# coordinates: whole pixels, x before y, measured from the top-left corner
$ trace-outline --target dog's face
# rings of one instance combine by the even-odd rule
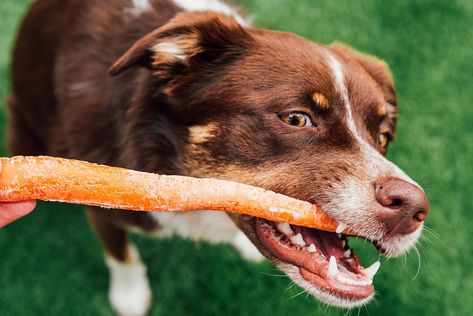
[[[385,157],[389,141],[393,138],[396,118],[396,102],[392,79],[384,63],[342,46],[326,46],[313,43],[290,34],[244,28],[228,17],[210,13],[186,13],[180,15],[165,26],[141,39],[112,67],[111,73],[116,74],[133,65],[139,64],[152,70],[153,76],[147,87],[147,98],[164,99],[168,105],[165,114],[179,134],[180,141],[176,143],[176,154],[183,173],[191,176],[227,179],[262,187],[316,204],[340,222],[375,244],[381,252],[389,256],[398,256],[413,246],[419,236],[429,208],[427,199],[418,185]],[[297,283],[324,302],[347,307],[363,304],[373,296],[372,278],[377,266],[365,270],[347,243],[346,236],[239,215],[231,215],[235,222],[261,251]]]

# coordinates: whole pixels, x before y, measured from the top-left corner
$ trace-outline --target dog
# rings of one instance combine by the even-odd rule
[[[8,145],[12,153],[18,155],[47,155],[71,158],[154,173],[232,180],[268,189],[316,204],[340,223],[336,234],[242,215],[212,212],[204,210],[185,214],[110,211],[89,207],[86,213],[104,247],[105,260],[110,270],[109,301],[119,315],[145,315],[150,308],[152,296],[144,265],[136,248],[127,239],[127,231],[138,231],[159,236],[179,235],[188,238],[232,245],[247,259],[257,261],[266,257],[300,286],[323,302],[342,307],[355,307],[366,303],[375,295],[372,280],[380,263],[364,269],[342,232],[347,226],[372,243],[386,256],[398,256],[408,251],[417,241],[429,210],[429,202],[421,187],[385,157],[389,143],[394,137],[397,112],[397,101],[390,71],[384,62],[340,44],[325,45],[312,42],[291,34],[252,27],[236,7],[217,0],[37,0],[22,23],[14,51],[12,70],[12,93],[9,101],[10,119]]]

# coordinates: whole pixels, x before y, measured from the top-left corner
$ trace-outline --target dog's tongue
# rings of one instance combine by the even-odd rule
[[[345,241],[338,237],[336,234],[328,232],[310,229],[310,228],[293,225],[291,225],[291,229],[293,230],[295,234],[300,233],[308,244],[313,244],[324,254],[327,259],[333,256],[338,259],[339,258],[343,258],[344,252],[344,243]]]

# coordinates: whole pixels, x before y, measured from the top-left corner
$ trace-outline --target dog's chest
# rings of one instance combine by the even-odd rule
[[[180,213],[167,212],[163,213],[159,212],[152,213],[151,216],[158,222],[160,227],[159,230],[153,234],[157,236],[168,236],[177,235],[182,237],[191,239],[196,241],[203,240],[215,243],[226,243],[231,242],[239,231],[237,227],[225,213],[212,211],[192,211],[194,212]]]

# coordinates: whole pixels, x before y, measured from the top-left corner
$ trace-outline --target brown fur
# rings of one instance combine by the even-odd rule
[[[358,141],[347,125],[347,111],[327,61],[327,51],[343,63],[346,84],[356,126],[365,141],[384,154],[378,143],[378,133],[394,134],[397,104],[391,75],[383,62],[340,45],[327,46],[310,42],[292,34],[244,27],[228,16],[211,12],[182,12],[169,0],[151,0],[153,9],[136,16],[130,12],[128,0],[39,0],[34,4],[23,22],[15,47],[12,72],[13,91],[8,103],[10,111],[9,144],[12,154],[61,156],[156,173],[227,179],[255,185],[318,204],[337,217],[333,206],[345,178],[356,179],[362,185],[371,187],[376,178],[364,168],[368,164]],[[117,211],[104,212],[96,208],[88,208],[88,215],[108,254],[118,260],[127,261],[126,229],[133,226],[145,231],[157,230],[160,226],[148,214]],[[233,219],[261,251],[270,258],[275,259],[261,244],[255,234],[253,217],[230,215]],[[297,128],[281,121],[280,116],[292,112],[304,112],[311,116],[313,127]],[[183,56],[176,56],[156,48],[163,43],[173,44]]]
[[[296,197],[321,202],[328,198],[321,193],[346,174],[356,171],[347,159],[332,160],[343,152],[356,159],[356,149],[344,123],[340,121],[344,111],[335,91],[319,45],[311,43],[291,34],[243,28],[231,18],[215,13],[182,13],[174,17],[178,10],[167,1],[154,1],[153,6],[161,9],[148,12],[138,18],[124,15],[125,1],[65,1],[44,0],[36,2],[25,19],[16,44],[13,67],[13,97],[11,101],[10,148],[14,154],[45,154],[80,159],[152,172],[233,179],[265,187]],[[387,101],[396,106],[391,77],[383,63],[342,46],[328,48],[341,57],[350,69],[349,78],[352,102],[356,109],[359,126],[369,126],[365,132],[374,144],[378,121],[386,119],[392,129],[395,123],[388,117],[380,117],[377,109]],[[89,216],[108,249],[119,258],[123,258],[123,249],[113,250],[113,243],[122,243],[125,223],[142,225],[151,221],[130,219],[130,215],[119,211],[105,217],[98,211],[90,209]],[[318,142],[309,131],[290,134],[274,113],[281,113],[291,108],[313,112]],[[185,62],[152,51],[151,47],[160,42],[172,42],[189,57]],[[219,128],[202,142],[189,137],[189,127],[212,123]],[[308,183],[319,188],[316,193],[306,189]],[[325,98],[317,97],[318,107],[313,104],[314,93]],[[113,78],[107,77],[107,70],[113,64],[109,71],[112,76],[127,71]],[[359,121],[366,118],[375,118],[370,122]],[[42,27],[47,19],[49,28]]]

